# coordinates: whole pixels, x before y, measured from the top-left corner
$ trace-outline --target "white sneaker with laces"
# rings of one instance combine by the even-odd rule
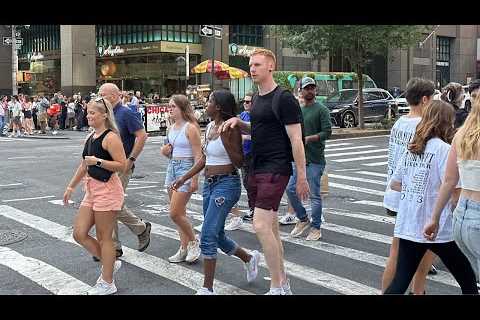
[[[187,249],[182,249],[184,248],[180,247],[175,255],[172,256],[168,258],[169,262],[173,263],[177,263],[184,262],[187,256]]]
[[[190,241],[187,246],[187,255],[185,259],[186,262],[191,263],[195,262],[200,257],[201,251],[199,246],[199,242],[196,240],[194,241]]]
[[[196,293],[196,295],[215,295],[217,294],[213,291],[211,291],[204,287],[200,288]]]
[[[113,277],[114,279],[115,275],[118,271],[121,268],[122,264],[120,260],[116,260],[114,264],[113,273]],[[98,281],[102,280],[103,266],[102,264],[100,275],[96,282],[100,282]]]
[[[238,230],[243,225],[243,221],[242,217],[233,217],[230,221],[230,222],[225,228],[225,230],[230,231]]]
[[[258,265],[260,261],[261,257],[260,253],[256,250],[252,251],[254,252],[251,252],[252,257],[250,261],[244,265],[246,272],[247,282],[253,282],[256,278],[258,274]]]
[[[291,290],[290,283],[289,279],[287,279],[285,283],[282,284],[282,288],[286,296],[287,295],[293,295],[293,294]]]
[[[286,213],[287,214],[282,217],[279,221],[279,222],[281,225],[285,225],[296,224],[298,220],[298,219],[295,215]]]
[[[87,295],[109,295],[117,292],[117,289],[113,280],[111,284],[110,284],[106,282],[102,279],[96,283],[96,285],[89,290],[88,289]]]
[[[270,288],[270,290],[264,295],[285,295],[284,289],[282,288]]]

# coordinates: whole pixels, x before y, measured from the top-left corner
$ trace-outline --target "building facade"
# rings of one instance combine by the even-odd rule
[[[61,91],[70,94],[77,92],[86,93],[94,90],[104,82],[114,82],[123,90],[139,90],[147,94],[158,93],[162,96],[184,91],[188,84],[210,83],[210,74],[188,74],[191,68],[214,55],[215,59],[248,71],[248,56],[257,47],[266,47],[277,55],[277,69],[288,71],[351,71],[349,64],[343,57],[341,51],[332,53],[329,58],[319,61],[306,54],[301,54],[283,46],[281,41],[265,25],[222,25],[222,39],[200,37],[199,25],[33,25],[28,29],[21,30],[23,44],[18,51],[18,74],[17,79],[19,91],[27,94],[50,93]],[[375,81],[379,87],[387,88],[398,87],[404,89],[409,78],[419,76],[433,80],[439,89],[451,80],[464,84],[471,79],[479,77],[479,25],[446,25],[437,27],[436,31],[421,45],[405,50],[391,50],[387,55],[374,57],[366,71]],[[0,79],[0,94],[10,94],[12,86],[11,72],[12,68],[11,46],[3,45],[0,49],[0,70],[5,76]],[[0,32],[4,38],[12,34],[7,26],[1,25]],[[228,86],[228,82],[214,79],[214,86]]]

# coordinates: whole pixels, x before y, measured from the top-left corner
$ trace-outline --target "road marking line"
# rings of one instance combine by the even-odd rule
[[[131,179],[130,182],[134,183],[149,184],[159,184],[163,182],[151,181],[144,181],[135,179]]]
[[[7,247],[0,247],[0,264],[5,266],[15,271],[28,278],[47,290],[57,295],[80,295],[85,294],[92,287],[87,284],[75,278],[53,266],[35,258],[27,257]]]
[[[383,207],[383,202],[371,201],[366,200],[363,200],[359,201],[354,201],[353,203],[357,204],[370,205],[370,206]]]
[[[59,199],[61,200],[53,200],[47,201],[50,203],[57,205],[62,205],[63,207],[63,200]],[[76,201],[69,200],[69,204],[74,204],[75,202]]]
[[[386,165],[389,163],[387,162],[377,162],[373,163],[363,164],[361,165],[372,167],[384,165]]]
[[[24,159],[33,159],[40,158],[42,157],[32,156],[25,156],[21,157],[13,157],[7,158],[7,160],[11,160]]]
[[[348,211],[334,208],[324,208],[323,211],[330,214],[349,217],[354,218],[377,222],[389,224],[395,224],[395,219],[394,217],[384,216],[372,214],[361,212],[357,213],[353,213]],[[353,203],[357,203],[359,202],[355,202]]]
[[[352,145],[352,143],[336,143],[332,144],[326,144],[326,148],[333,147],[341,146],[345,146]]]
[[[172,264],[167,261],[157,257],[124,246],[122,247],[124,254],[120,259],[162,277],[178,283],[195,291],[203,285],[203,274],[177,264]],[[80,247],[72,238],[72,229],[64,226],[52,221],[36,216],[6,205],[0,205],[0,215],[16,221],[42,232],[50,236],[65,242],[72,243]],[[216,279],[214,284],[215,290],[218,294],[252,294],[252,293],[220,281]]]
[[[329,182],[329,187],[337,188],[347,190],[365,193],[373,195],[381,196],[383,197],[385,193],[386,192],[382,191],[371,189],[354,186],[342,184],[331,182]]]
[[[158,188],[158,186],[144,186],[142,187],[132,187],[134,188],[128,187],[126,189],[127,191],[132,190],[145,189],[154,188]]]
[[[24,198],[15,199],[3,200],[1,201],[6,203],[10,202],[21,201],[33,200],[42,199],[53,198],[56,196],[43,196],[41,197]]]
[[[384,185],[386,186],[386,182],[377,180],[367,179],[355,177],[346,176],[334,174],[329,174],[328,177],[331,178],[342,179],[346,180],[363,182],[375,184]]]
[[[302,238],[292,238],[289,233],[280,231],[280,236],[282,241],[324,252],[371,264],[384,268],[386,265],[386,257],[367,252],[325,242],[323,240],[315,241],[307,241]],[[427,279],[437,282],[456,287],[459,287],[456,281],[450,273],[438,269],[438,274],[434,276],[427,276]],[[255,234],[252,225],[247,223],[243,223],[239,230],[250,233]],[[203,222],[203,216],[188,210],[187,213],[195,219]],[[322,228],[326,224],[322,223]]]
[[[383,173],[372,172],[368,171],[358,171],[355,173],[366,175],[368,175],[382,177],[387,178],[388,175]]]
[[[352,150],[358,149],[373,148],[377,148],[377,146],[371,145],[364,145],[360,146],[349,147],[335,148],[325,148],[325,152],[337,151]]]
[[[331,157],[344,156],[352,155],[365,154],[375,153],[387,151],[389,150],[386,148],[384,149],[369,150],[361,151],[357,151],[341,153],[330,154],[326,154],[325,157],[327,158]],[[329,150],[324,150],[327,151]]]
[[[388,155],[381,155],[377,156],[373,156],[361,157],[351,158],[336,160],[332,160],[330,161],[341,162],[348,162],[364,160],[377,159],[384,158],[388,158]]]
[[[14,183],[10,184],[0,185],[0,187],[6,187],[11,186],[24,185],[21,183]]]

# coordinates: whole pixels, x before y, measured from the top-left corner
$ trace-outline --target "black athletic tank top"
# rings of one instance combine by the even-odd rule
[[[82,155],[83,159],[85,159],[85,156],[94,156],[100,159],[112,161],[113,159],[107,150],[103,149],[102,144],[105,137],[112,129],[107,129],[104,133],[95,139],[94,139],[92,134],[86,142],[84,148]],[[90,176],[95,179],[103,182],[107,182],[110,178],[113,172],[95,165],[91,165],[87,167],[87,171]]]

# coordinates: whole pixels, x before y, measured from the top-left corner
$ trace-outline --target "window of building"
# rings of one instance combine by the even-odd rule
[[[230,42],[242,45],[256,46],[259,47],[263,46],[263,41],[264,29],[262,25],[230,25],[229,32]]]
[[[436,56],[437,61],[449,62],[450,60],[450,38],[446,37],[437,37]]]

